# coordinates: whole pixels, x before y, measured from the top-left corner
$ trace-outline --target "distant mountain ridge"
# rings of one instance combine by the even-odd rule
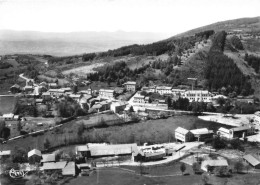
[[[13,54],[17,53],[32,54],[47,54],[59,56],[66,56],[79,54],[93,52],[105,51],[110,49],[114,49],[125,45],[136,44],[145,44],[153,42],[167,38],[169,35],[161,33],[141,32],[126,32],[122,31],[110,32],[78,32],[60,33],[27,31],[0,30],[0,54]]]
[[[224,30],[227,31],[237,30],[241,30],[245,32],[248,31],[260,31],[260,16],[256,17],[250,18],[242,18],[224,21],[218,22],[208,25],[193,29],[176,35],[170,38],[177,38],[185,36],[190,36],[195,34],[196,33],[208,30],[213,30],[216,32]]]

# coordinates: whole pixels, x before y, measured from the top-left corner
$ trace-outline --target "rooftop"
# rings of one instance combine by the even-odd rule
[[[227,160],[223,159],[221,160],[206,160],[202,162],[202,166],[228,166]]]
[[[253,154],[248,154],[244,156],[243,155],[243,159],[244,159],[253,166],[259,165],[260,163],[260,162],[259,158],[252,155]]]
[[[132,81],[127,81],[129,82],[124,83],[124,85],[136,85],[136,82]]]
[[[135,143],[131,144],[127,144],[109,145],[90,145],[89,148],[90,152],[92,156],[97,156],[114,155],[126,154],[130,154],[134,151],[137,150],[137,144]]]
[[[99,92],[101,91],[105,92],[114,93],[114,90],[108,89],[100,89]]]
[[[0,151],[0,156],[9,155],[11,155],[11,150],[8,150],[4,151]]]
[[[41,162],[54,162],[55,160],[55,154],[44,154],[43,153]]]
[[[213,133],[213,131],[211,130],[206,129],[208,128],[203,128],[199,129],[194,129],[189,131],[195,135],[199,135]]]
[[[182,134],[186,134],[190,131],[181,127],[179,127],[174,131]]]
[[[65,161],[61,161],[63,162],[55,162],[57,163],[52,162],[48,163],[44,163],[42,167],[42,170],[53,170],[62,169],[66,166],[67,162]]]
[[[36,149],[34,149],[28,152],[28,157],[30,157],[34,155],[42,156],[41,151]]]

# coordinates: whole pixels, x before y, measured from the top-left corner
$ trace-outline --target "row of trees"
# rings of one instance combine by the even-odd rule
[[[252,55],[248,55],[246,52],[244,60],[248,63],[248,65],[252,67],[256,72],[257,73],[259,72],[260,64],[260,57],[259,57]]]
[[[205,77],[208,81],[208,88],[214,91],[223,87],[226,87],[231,86],[233,90],[234,90],[236,94],[241,94],[245,96],[246,96],[253,93],[253,90],[249,81],[249,77],[245,77],[243,74],[236,65],[232,59],[223,54],[226,38],[226,32],[222,31],[223,32],[218,32],[215,36],[213,40],[212,46],[209,53],[207,65],[205,69]]]

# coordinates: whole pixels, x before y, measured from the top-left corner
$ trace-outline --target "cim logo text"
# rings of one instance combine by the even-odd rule
[[[10,177],[15,179],[22,178],[23,178],[28,172],[21,170],[17,170],[11,169],[9,172]]]

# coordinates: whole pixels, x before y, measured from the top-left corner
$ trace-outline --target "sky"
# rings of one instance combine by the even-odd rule
[[[195,28],[220,21],[245,17],[253,17],[260,16],[259,10],[260,4],[260,0],[0,0],[0,30],[4,29],[34,31],[51,32],[68,32],[91,31],[107,31],[111,32],[120,30],[129,32],[133,31],[144,32],[158,32],[176,34]]]

